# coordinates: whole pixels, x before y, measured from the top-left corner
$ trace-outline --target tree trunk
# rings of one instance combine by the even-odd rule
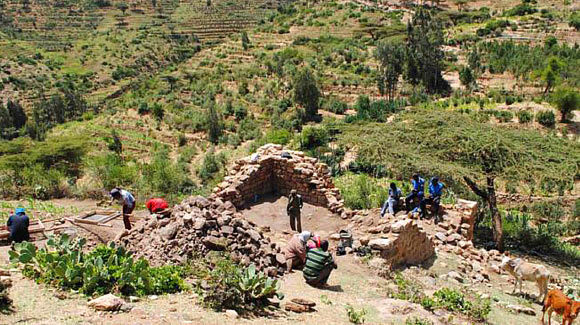
[[[492,219],[493,238],[497,245],[498,250],[502,252],[504,251],[503,240],[503,230],[501,216],[497,207],[497,203],[494,184],[494,178],[489,176],[487,178],[487,199],[491,213]]]
[[[494,181],[494,177],[490,176],[486,176],[487,182],[487,190],[480,189],[476,183],[472,180],[466,176],[464,176],[464,180],[474,193],[479,196],[488,203],[491,212],[492,218],[492,222],[493,238],[496,243],[498,250],[502,252],[504,251],[503,234],[503,230],[501,216],[497,207],[497,203],[495,191]]]

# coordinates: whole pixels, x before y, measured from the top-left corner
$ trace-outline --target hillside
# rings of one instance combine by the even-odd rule
[[[173,205],[197,195],[208,197],[231,181],[236,160],[253,154],[268,142],[298,151],[327,165],[328,181],[334,183],[346,210],[374,214],[388,196],[389,183],[396,183],[405,195],[411,191],[410,176],[419,173],[427,182],[437,175],[446,186],[441,202],[452,207],[462,198],[479,203],[473,244],[477,249],[506,249],[541,263],[552,263],[552,272],[572,275],[576,269],[570,267],[580,256],[580,172],[579,112],[580,98],[580,7],[575,1],[553,0],[450,0],[416,1],[382,0],[293,1],[281,0],[155,0],[139,1],[93,0],[0,0],[0,199],[0,221],[4,222],[17,206],[26,206],[40,219],[50,220],[89,211],[98,202],[109,198],[108,191],[119,185],[135,194],[139,211],[150,197],[164,197]],[[405,321],[383,310],[386,296],[370,291],[364,299],[374,300],[370,323]],[[438,278],[454,269],[457,252],[441,249],[434,269]],[[282,246],[287,236],[278,220],[263,225],[249,213],[243,217],[274,230],[268,237]],[[365,259],[345,261],[350,267],[341,276],[344,285],[364,270]],[[424,265],[404,276],[420,277],[427,291],[437,288],[427,277],[430,269]],[[312,223],[317,228],[345,226],[354,216],[331,210],[346,222]],[[531,299],[500,294],[492,280],[493,294],[521,305],[532,305]],[[281,209],[280,198],[274,197],[270,205],[257,205],[255,212],[268,217],[269,209]],[[415,305],[420,315],[437,323],[443,318]],[[578,297],[577,275],[564,283]],[[494,304],[491,323],[500,324],[501,314]],[[329,304],[320,310],[335,322]],[[371,280],[392,287],[393,278]],[[295,273],[285,288],[297,289]],[[328,214],[317,206],[310,214]],[[212,314],[205,322],[224,320]],[[299,321],[317,320],[314,314]]]

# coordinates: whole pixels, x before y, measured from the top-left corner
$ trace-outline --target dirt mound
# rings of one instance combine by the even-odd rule
[[[224,202],[218,198],[211,199],[198,196],[185,199],[181,204],[174,206],[171,217],[160,219],[153,217],[138,222],[128,235],[120,239],[119,243],[123,245],[138,256],[146,258],[154,265],[161,265],[169,263],[179,264],[185,262],[189,258],[198,254],[204,255],[211,251],[229,251],[233,259],[244,265],[255,264],[258,269],[263,270],[271,276],[283,273],[284,256],[280,252],[280,248],[268,238],[264,237],[262,232],[255,224],[244,219],[231,202]]]

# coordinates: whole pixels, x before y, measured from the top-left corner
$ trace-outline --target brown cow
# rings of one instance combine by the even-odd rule
[[[545,313],[548,312],[548,324],[551,325],[551,315],[553,311],[563,316],[563,320],[562,325],[571,325],[577,316],[580,309],[580,302],[577,302],[569,298],[560,290],[556,289],[551,289],[548,293],[544,302],[543,308],[542,323],[544,324]]]

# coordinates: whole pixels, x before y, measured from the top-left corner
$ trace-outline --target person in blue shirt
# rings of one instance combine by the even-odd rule
[[[14,215],[10,216],[7,222],[7,226],[9,230],[10,236],[11,241],[18,243],[24,241],[30,241],[29,228],[29,217],[27,216],[24,208],[16,208]]]
[[[435,212],[435,223],[439,223],[439,209],[441,197],[443,193],[443,190],[445,186],[437,177],[433,177],[430,182],[429,187],[429,196],[420,202],[421,210],[421,218],[424,218],[426,214],[426,205],[431,204]]]
[[[424,190],[425,180],[418,175],[419,174],[414,174],[411,179],[412,189],[411,193],[407,196],[405,200],[406,208],[407,213],[412,210],[411,205],[412,200],[418,197],[419,201],[423,200],[424,194]]]
[[[390,215],[394,215],[395,214],[395,210],[398,209],[399,202],[400,198],[402,195],[402,191],[397,187],[395,183],[391,183],[390,186],[389,192],[389,196],[387,200],[386,199],[384,203],[381,210],[381,217],[385,217],[384,216],[387,210]]]

